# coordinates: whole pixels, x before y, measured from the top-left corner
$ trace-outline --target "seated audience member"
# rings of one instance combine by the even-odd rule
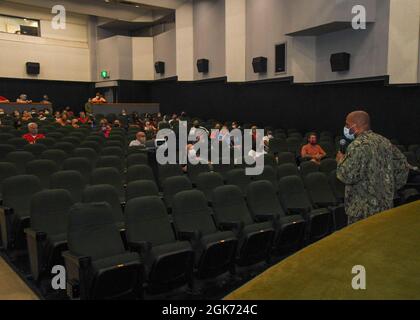
[[[105,103],[107,102],[105,98],[98,92],[95,97],[91,99],[91,103]]]
[[[2,117],[6,115],[4,111],[4,109],[0,108],[0,117]]]
[[[235,121],[233,121],[231,125],[232,130],[235,129],[241,129],[241,128],[237,122]]]
[[[64,112],[68,114],[66,115],[70,118],[71,118],[75,115],[74,114],[70,107],[68,105],[66,108],[65,106]]]
[[[214,127],[210,134],[210,139],[213,140],[218,138],[221,128],[221,124],[220,123],[216,123],[214,126]]]
[[[112,130],[112,127],[111,127],[106,119],[102,119],[101,121],[100,119],[100,129],[101,133],[106,137],[104,138],[109,138],[110,134]]]
[[[29,121],[33,118],[31,113],[25,110],[26,111],[23,111],[22,115],[21,120],[25,122]]]
[[[40,111],[38,115],[38,119],[41,121],[45,121],[47,118],[45,115],[45,111]]]
[[[143,132],[141,131],[136,134],[136,139],[130,142],[129,147],[146,147],[146,134]]]
[[[26,140],[29,144],[33,144],[37,143],[37,140],[45,138],[45,135],[43,134],[39,134],[38,131],[38,125],[35,123],[29,123],[28,126],[28,133],[23,135],[22,138]]]
[[[92,104],[92,100],[90,97],[87,102],[85,104],[84,108],[85,112],[89,115],[93,114]]]
[[[78,119],[75,118],[71,120],[71,126],[74,128],[80,128],[79,124],[78,123]]]
[[[91,119],[88,117],[84,111],[81,111],[79,114],[79,115],[78,119],[77,119],[79,123],[84,124],[92,123]]]
[[[263,137],[264,147],[265,151],[269,152],[269,146],[270,140],[274,139],[274,138],[273,134],[271,130],[267,130],[267,132],[265,136]]]
[[[320,164],[321,160],[326,156],[326,152],[323,150],[321,146],[317,144],[317,138],[316,134],[311,134],[308,138],[308,144],[307,144],[302,147],[301,154],[302,159],[304,159],[312,161],[318,164]]]
[[[145,132],[147,137],[151,139],[155,134],[157,131],[157,130],[154,126],[150,121],[146,121],[144,126],[144,130]]]
[[[22,94],[17,98],[16,102],[19,103],[32,103],[32,100],[28,100],[27,97],[27,95],[26,94]]]
[[[51,104],[50,100],[49,99],[48,95],[44,94],[43,96],[43,100],[42,98],[41,103],[46,104]]]
[[[13,125],[15,129],[16,129],[20,128],[22,123],[21,120],[20,114],[18,110],[14,110],[12,114]]]
[[[193,126],[190,130],[189,135],[197,135],[197,141],[204,137],[208,137],[208,130],[202,126],[201,126],[199,121],[197,120],[196,120],[193,122]]]
[[[0,103],[9,103],[10,101],[6,98],[2,96],[0,96]]]
[[[113,127],[118,128],[122,128],[122,123],[121,125],[120,119],[119,121],[118,119],[114,121],[113,126]]]
[[[68,118],[68,116],[66,112],[63,112],[59,118],[56,118],[56,123],[61,124],[59,125],[64,126],[71,125],[71,121]]]

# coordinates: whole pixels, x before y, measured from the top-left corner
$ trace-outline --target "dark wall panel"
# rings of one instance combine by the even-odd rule
[[[132,82],[120,84],[120,102],[159,102],[163,113],[168,113],[185,111],[192,115],[204,118],[213,118],[223,120],[238,120],[244,122],[254,122],[261,126],[269,126],[288,128],[296,128],[302,130],[330,130],[340,134],[345,122],[345,117],[348,113],[357,109],[363,109],[371,113],[374,130],[387,136],[399,138],[405,144],[420,142],[420,88],[416,86],[410,87],[400,87],[386,86],[383,81],[352,83],[307,85],[297,85],[284,82],[227,83],[223,81],[213,82],[184,82],[169,81],[165,82]]]
[[[94,96],[94,85],[89,82],[48,81],[44,80],[18,79],[0,78],[0,95],[7,97],[10,101],[15,101],[22,92],[27,94],[28,98],[36,102],[40,101],[43,95],[47,94],[52,102],[54,109],[59,110],[65,107],[69,106],[76,111],[82,110],[89,97]]]

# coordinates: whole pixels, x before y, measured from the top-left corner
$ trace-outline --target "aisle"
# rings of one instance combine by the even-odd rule
[[[38,297],[34,293],[14,271],[4,260],[1,256],[0,258],[0,300],[38,300]]]

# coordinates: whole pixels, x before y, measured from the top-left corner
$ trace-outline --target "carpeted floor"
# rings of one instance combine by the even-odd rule
[[[302,250],[279,263],[229,295],[224,299],[229,300],[237,299],[244,300],[252,299],[279,300],[303,299],[307,300],[330,299],[371,300],[381,299],[385,300],[394,299],[420,299],[420,202],[416,202],[374,216],[344,229]],[[353,280],[352,267],[359,264],[366,268],[366,290],[354,290],[351,285]]]

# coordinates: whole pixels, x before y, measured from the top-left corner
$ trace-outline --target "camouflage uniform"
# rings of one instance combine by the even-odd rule
[[[358,136],[349,146],[346,154],[342,162],[338,164],[337,173],[337,177],[346,185],[345,190],[345,205],[350,224],[358,221],[380,212],[391,209],[393,205],[394,196],[398,190],[406,184],[409,171],[408,163],[404,155],[387,139],[371,131],[366,131]]]

